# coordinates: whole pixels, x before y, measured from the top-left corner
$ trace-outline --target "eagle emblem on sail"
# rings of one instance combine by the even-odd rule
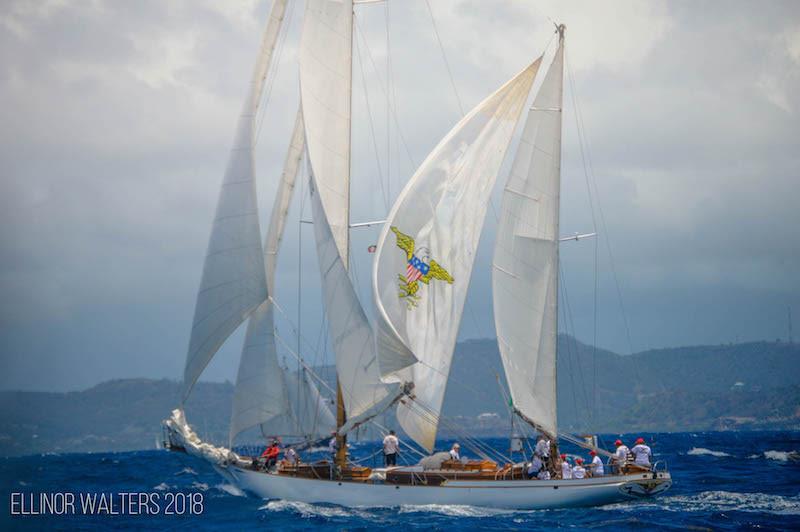
[[[416,249],[415,242],[412,237],[403,233],[393,225],[390,230],[395,234],[397,246],[406,253],[406,270],[404,274],[398,274],[399,297],[406,302],[409,310],[416,307],[421,297],[418,293],[420,288],[419,283],[429,284],[431,280],[440,280],[452,284],[454,280],[450,273],[430,257],[429,249],[423,247]]]

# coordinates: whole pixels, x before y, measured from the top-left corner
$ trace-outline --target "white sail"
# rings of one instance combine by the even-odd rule
[[[352,36],[352,0],[307,0],[299,55],[301,98],[305,124],[307,149],[326,217],[338,251],[348,269],[349,225],[350,149],[351,107]]]
[[[486,99],[461,120],[428,156],[401,193],[392,210],[378,241],[373,274],[373,285],[378,316],[378,357],[384,379],[414,383],[416,400],[399,403],[397,413],[399,422],[408,435],[428,450],[433,449],[437,425],[476,251],[491,191],[541,60],[538,59]]]
[[[558,50],[527,117],[519,147],[504,191],[493,262],[493,300],[495,321],[500,351],[514,406],[527,418],[552,436],[557,435],[556,394],[556,353],[557,329],[559,206],[562,110],[563,44]]]
[[[262,433],[270,435],[283,435],[300,434],[291,410],[282,368],[279,364],[274,332],[274,312],[271,300],[267,297],[250,317],[240,361],[234,393],[229,438],[231,444],[240,432],[257,425],[262,425]],[[273,205],[271,217],[264,244],[264,258],[268,293],[273,294],[278,247],[281,240],[304,148],[304,136],[302,115],[299,110]]]
[[[312,175],[312,206],[318,258],[322,280],[324,306],[336,362],[338,381],[341,388],[346,412],[349,417],[356,417],[366,412],[385,397],[389,391],[387,386],[381,382],[375,357],[373,333],[367,317],[360,303],[338,250],[331,230],[324,215],[315,177]]]
[[[253,151],[255,119],[264,82],[285,12],[286,0],[276,0],[272,8],[249,90],[238,123],[233,145],[219,195],[197,298],[183,381],[182,400],[185,401],[198,378],[218,349],[252,311],[266,299],[267,291],[258,215]]]
[[[293,434],[301,435],[309,439],[315,439],[329,436],[336,427],[336,420],[332,412],[330,402],[321,395],[308,370],[301,369],[299,373],[292,373],[287,376],[290,392],[290,400],[293,416],[297,423],[297,428]]]

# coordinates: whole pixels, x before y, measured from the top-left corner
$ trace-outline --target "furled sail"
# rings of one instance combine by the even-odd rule
[[[339,384],[342,390],[343,400],[348,417],[356,417],[366,412],[385,397],[390,389],[381,382],[375,357],[373,332],[340,256],[330,227],[325,217],[315,177],[312,175],[312,208],[318,258],[322,280],[324,306],[333,349],[336,356],[336,365]]]
[[[266,299],[267,291],[258,214],[253,152],[255,119],[264,82],[285,12],[286,0],[276,0],[273,5],[248,93],[239,118],[233,146],[220,190],[197,298],[183,381],[182,400],[186,400],[199,376],[222,344],[250,314]]]
[[[250,316],[239,366],[233,400],[229,437],[231,445],[240,432],[257,425],[262,425],[263,434],[279,434],[283,435],[302,434],[297,427],[299,420],[294,419],[290,405],[283,369],[279,364],[274,329],[274,311],[272,301],[267,297]],[[299,110],[276,193],[264,246],[264,259],[268,293],[273,294],[278,249],[283,232],[304,148],[304,136],[302,114]]]
[[[373,285],[378,317],[378,359],[384,381],[414,382],[416,400],[399,403],[397,411],[398,420],[408,435],[429,451],[433,448],[438,420],[475,255],[491,191],[542,58],[530,65],[481,103],[459,122],[429,155],[398,197],[378,241],[373,273]]]
[[[324,211],[339,254],[348,269],[350,160],[352,37],[352,0],[307,0],[299,56],[301,100],[305,123],[307,149]]]
[[[527,117],[522,136],[504,192],[493,260],[493,298],[495,322],[501,356],[514,407],[538,427],[553,436],[557,435],[556,396],[556,353],[557,331],[559,205],[562,111],[563,42],[557,52]]]

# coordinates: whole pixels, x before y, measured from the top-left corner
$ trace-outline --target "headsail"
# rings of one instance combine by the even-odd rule
[[[274,333],[274,311],[272,301],[267,298],[252,314],[249,321],[239,366],[234,393],[229,438],[232,443],[237,434],[253,426],[262,425],[262,430],[265,434],[298,435],[304,434],[299,427],[300,420],[293,415],[287,390],[283,368],[279,364]],[[268,293],[273,294],[278,249],[283,232],[304,148],[304,136],[302,114],[299,110],[273,205],[270,223],[265,239],[264,256]]]
[[[556,396],[556,370],[559,210],[562,108],[563,46],[562,42],[529,112],[520,143],[503,195],[500,221],[497,233],[493,263],[493,297],[495,321],[500,351],[514,406],[523,415],[552,436],[557,435]]]
[[[336,367],[347,415],[353,417],[363,414],[387,395],[388,387],[380,381],[375,357],[373,332],[343,263],[338,253],[331,230],[324,215],[320,195],[316,186],[316,181],[313,177],[312,204],[318,258],[322,280],[325,311],[334,352],[336,356]]]
[[[234,142],[219,195],[197,298],[183,381],[182,400],[186,400],[195,382],[222,344],[250,314],[266,299],[267,291],[257,206],[253,151],[255,118],[258,108],[261,92],[285,12],[286,0],[276,0],[273,5],[250,86],[238,123]]]
[[[398,197],[378,241],[373,274],[373,286],[378,314],[378,358],[384,380],[414,382],[416,400],[398,405],[398,420],[406,433],[426,449],[433,449],[438,420],[475,255],[491,191],[542,58],[539,58],[476,107],[454,127],[425,160]]]
[[[352,67],[352,35],[353,13],[352,0],[307,0],[299,56],[301,98],[305,124],[307,149],[324,211],[339,254],[348,269],[349,225],[350,150]]]

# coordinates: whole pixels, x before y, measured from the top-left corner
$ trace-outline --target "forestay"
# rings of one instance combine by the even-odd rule
[[[503,195],[500,221],[497,233],[493,263],[493,298],[495,322],[501,356],[514,405],[522,414],[552,436],[557,435],[556,396],[556,369],[559,207],[562,108],[563,48],[562,42],[528,114],[519,146]]]
[[[344,266],[348,269],[350,160],[352,40],[352,0],[307,0],[299,56],[301,100],[305,123],[307,148],[325,215]]]
[[[197,298],[183,381],[182,400],[185,401],[198,378],[218,349],[240,324],[266,299],[267,290],[258,214],[253,152],[255,120],[263,85],[285,12],[286,0],[276,0],[273,6],[249,89],[238,123],[233,146],[220,190]]]
[[[475,108],[454,127],[425,160],[398,197],[378,241],[373,273],[373,285],[378,316],[378,359],[384,381],[414,382],[416,399],[398,404],[397,417],[405,432],[426,449],[433,449],[437,425],[476,251],[491,191],[540,63],[541,57],[504,85]]]

